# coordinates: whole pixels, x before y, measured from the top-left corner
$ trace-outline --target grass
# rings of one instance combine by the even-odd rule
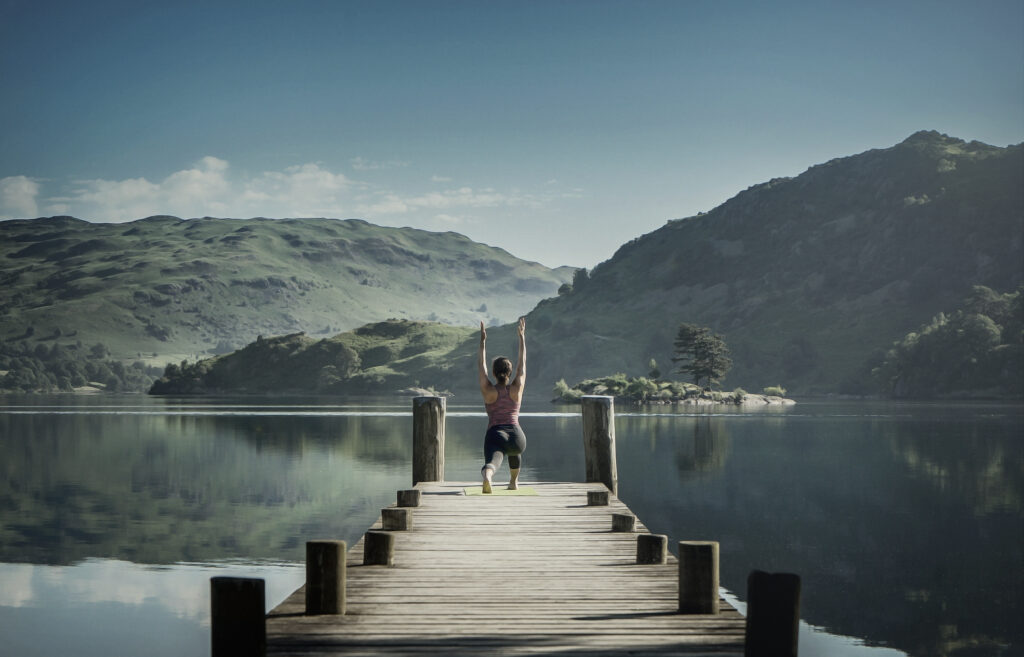
[[[118,358],[162,362],[194,359],[217,350],[241,347],[259,337],[303,331],[312,336],[326,336],[390,317],[435,321],[467,326],[482,320],[490,324],[512,321],[568,279],[570,273],[519,260],[502,250],[477,243],[459,234],[379,227],[364,222],[323,219],[271,220],[200,219],[184,221],[169,217],[156,217],[125,224],[93,224],[69,218],[0,222],[0,287],[0,341],[16,341],[32,326],[37,339],[58,329],[77,340],[107,343]]]

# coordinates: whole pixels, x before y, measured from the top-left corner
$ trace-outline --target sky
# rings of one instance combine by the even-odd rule
[[[457,232],[544,265],[590,267],[611,257],[619,246],[676,218],[710,210],[750,186],[833,159],[895,144],[921,129],[1002,146],[1024,142],[1024,4],[1018,0],[886,0],[739,2],[725,0],[365,1],[321,0],[202,2],[0,0],[0,220],[69,214],[93,222],[124,222],[162,213],[182,217],[356,217],[378,224]]]

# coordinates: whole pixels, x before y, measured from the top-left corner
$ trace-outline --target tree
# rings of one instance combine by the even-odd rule
[[[701,380],[707,380],[707,388],[720,381],[726,375],[732,364],[727,346],[721,336],[712,333],[709,328],[683,322],[679,327],[674,344],[673,363],[681,363],[677,371],[681,373],[692,375],[695,384],[700,385]]]

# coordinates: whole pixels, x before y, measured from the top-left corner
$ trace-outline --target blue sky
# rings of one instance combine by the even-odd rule
[[[152,215],[364,218],[378,224],[455,231],[547,265],[591,266],[610,257],[618,246],[673,219],[708,210],[753,184],[799,172],[829,159],[893,145],[921,128],[1002,146],[1024,141],[1024,3],[1013,1],[704,2],[700,1],[390,2],[296,1],[194,2],[0,0],[0,219],[69,214],[92,221],[126,221]]]

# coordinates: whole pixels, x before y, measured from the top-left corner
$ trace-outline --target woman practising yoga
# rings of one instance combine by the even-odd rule
[[[509,490],[518,490],[517,481],[521,466],[521,455],[526,448],[526,436],[517,422],[525,384],[525,364],[526,358],[525,335],[525,317],[520,317],[517,328],[519,352],[515,375],[512,379],[512,365],[510,360],[504,357],[497,357],[491,366],[496,382],[492,383],[488,375],[486,364],[486,331],[481,321],[478,372],[480,389],[485,402],[489,423],[484,443],[485,464],[482,469],[483,482],[482,492],[489,495],[492,491],[492,479],[502,462],[504,455],[508,456],[510,475]]]

